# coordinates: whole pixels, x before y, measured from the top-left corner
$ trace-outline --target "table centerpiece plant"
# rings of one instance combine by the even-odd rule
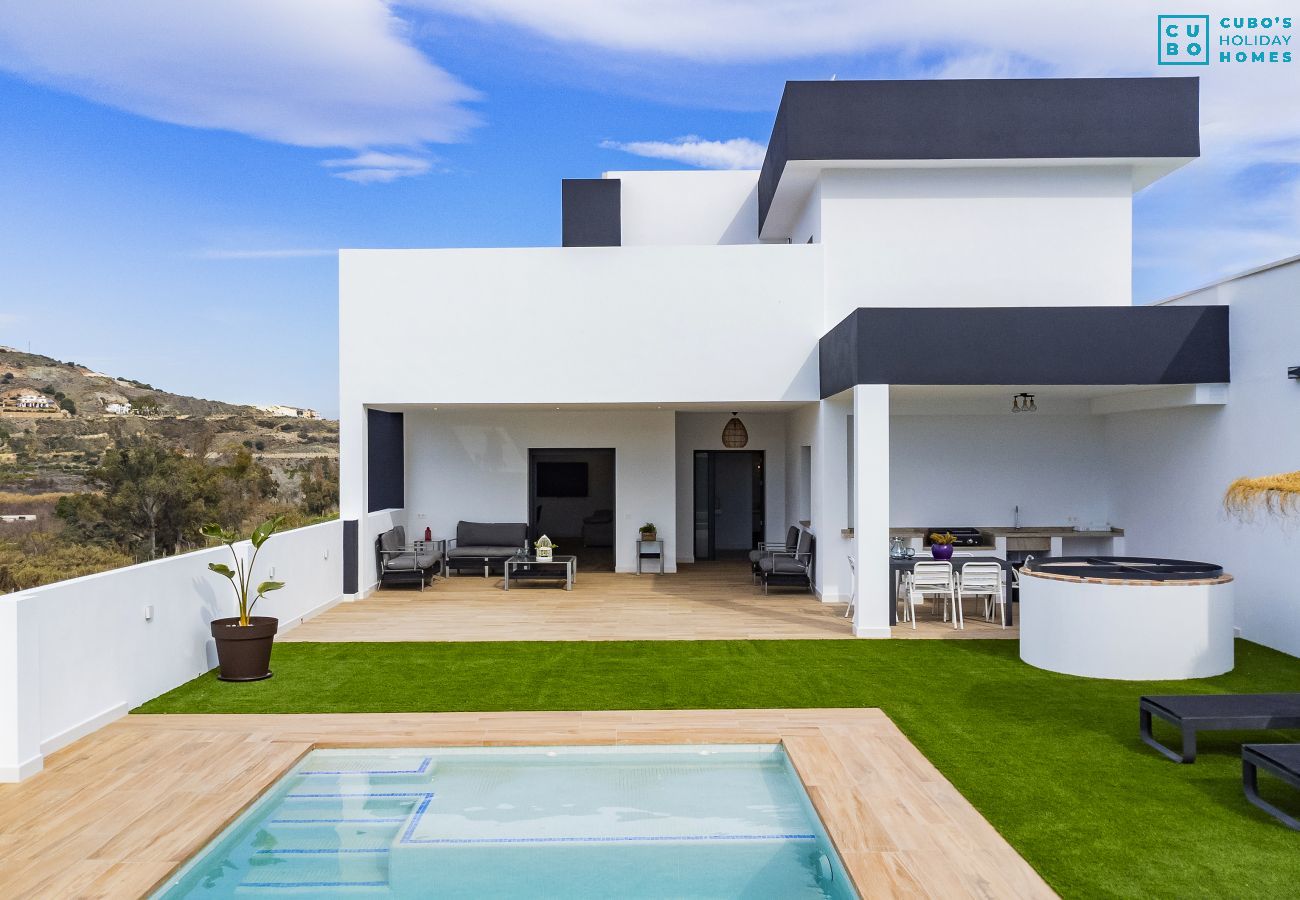
[[[929,534],[931,555],[935,560],[950,560],[953,554],[955,536],[948,532],[936,532]]]

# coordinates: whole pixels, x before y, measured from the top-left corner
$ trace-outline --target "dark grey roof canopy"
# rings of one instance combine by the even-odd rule
[[[1199,156],[1199,81],[1193,77],[1129,78],[812,81],[787,81],[759,179],[759,228],[761,232],[787,163],[800,160],[926,160],[1191,158]]]
[[[1228,306],[1111,306],[1097,307],[859,308],[820,339],[820,396],[828,397],[859,384],[940,385],[1163,385],[1230,382]]]

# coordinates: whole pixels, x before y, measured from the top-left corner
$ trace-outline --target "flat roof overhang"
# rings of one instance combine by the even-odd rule
[[[759,231],[762,238],[786,237],[818,172],[825,168],[858,167],[1125,165],[1133,168],[1135,191],[1199,155],[1199,80],[1193,77],[1148,78],[996,79],[841,81],[791,81],[786,84],[759,179]]]
[[[820,394],[825,399],[859,384],[921,385],[1164,385],[1230,383],[1229,306],[857,308],[819,341]]]

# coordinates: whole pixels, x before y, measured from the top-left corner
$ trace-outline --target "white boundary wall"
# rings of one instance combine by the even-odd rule
[[[127,713],[130,709],[200,675],[217,665],[209,627],[210,620],[235,614],[233,593],[223,579],[207,570],[208,562],[231,562],[228,549],[216,547],[0,596],[0,781],[17,781],[40,770],[44,756]],[[279,617],[282,632],[342,599],[342,524],[338,520],[276,534],[264,547],[258,561],[257,580],[273,577],[286,581],[287,587],[258,603],[254,614]],[[247,542],[235,546],[242,555],[252,554]]]

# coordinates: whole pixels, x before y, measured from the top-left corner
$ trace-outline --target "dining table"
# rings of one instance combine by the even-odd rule
[[[954,556],[951,560],[955,573],[959,574],[963,563],[981,562],[988,563],[998,563],[1003,570],[1003,585],[1006,602],[1003,606],[1004,614],[1003,624],[1009,626],[1013,624],[1013,605],[1012,587],[1014,583],[1013,566],[1007,560],[992,556]],[[926,554],[907,558],[890,557],[890,577],[888,601],[891,626],[897,624],[897,603],[898,583],[903,573],[913,571],[915,563],[936,561],[930,556]]]

